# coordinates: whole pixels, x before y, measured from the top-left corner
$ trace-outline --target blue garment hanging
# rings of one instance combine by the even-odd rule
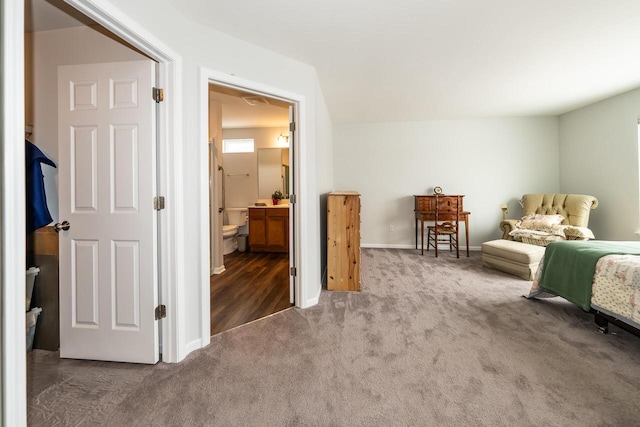
[[[39,228],[53,222],[47,205],[43,175],[41,166],[43,163],[51,166],[55,168],[56,164],[45,155],[33,144],[29,141],[25,139],[25,156],[26,188],[26,233],[28,234]]]

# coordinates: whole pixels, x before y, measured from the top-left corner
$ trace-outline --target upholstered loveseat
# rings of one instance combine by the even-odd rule
[[[594,196],[571,194],[525,194],[521,200],[523,215],[522,220],[503,220],[500,225],[503,235],[502,239],[482,243],[482,258],[484,266],[500,270],[523,278],[527,280],[532,280],[545,249],[544,247],[548,242],[556,240],[573,240],[595,238],[588,228],[590,211],[598,206],[598,201]],[[545,227],[538,227],[534,225],[545,221],[552,220],[558,223]]]

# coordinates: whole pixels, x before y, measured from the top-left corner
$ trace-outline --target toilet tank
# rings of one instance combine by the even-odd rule
[[[228,220],[228,225],[236,225],[240,227],[246,225],[247,221],[247,214],[248,208],[229,208],[226,209]]]

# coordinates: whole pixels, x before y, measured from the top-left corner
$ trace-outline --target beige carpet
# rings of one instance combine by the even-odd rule
[[[193,354],[180,364],[151,366],[59,360],[56,353],[35,351],[29,355],[29,425],[190,426],[524,426],[627,426],[640,425],[640,338],[612,326],[610,335],[597,334],[591,315],[561,299],[534,301],[521,298],[531,283],[481,266],[480,253],[458,259],[446,253],[437,259],[411,250],[364,249],[361,293],[323,292],[318,305],[306,310],[292,309],[213,337],[211,346]]]

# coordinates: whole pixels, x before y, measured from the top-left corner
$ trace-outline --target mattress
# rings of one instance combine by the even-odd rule
[[[640,328],[640,256],[634,255],[610,255],[600,258],[597,264],[592,286],[591,307],[595,309],[625,322],[637,328]]]

